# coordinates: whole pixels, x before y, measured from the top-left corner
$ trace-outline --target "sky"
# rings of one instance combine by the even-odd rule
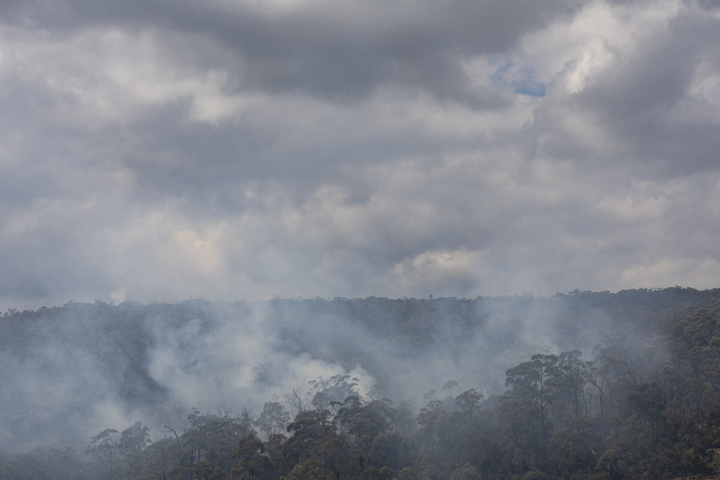
[[[720,3],[709,0],[477,0],[203,0],[63,0],[3,0],[0,11],[0,308],[36,308],[74,301],[172,302],[191,298],[247,300],[281,297],[466,297],[650,287],[683,286],[703,289],[720,286]]]

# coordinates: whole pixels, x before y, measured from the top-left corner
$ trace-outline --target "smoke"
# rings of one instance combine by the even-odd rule
[[[247,408],[257,417],[266,401],[280,401],[294,415],[297,411],[290,400],[299,398],[307,409],[320,387],[316,380],[346,377],[364,399],[386,397],[420,410],[425,394],[433,390],[438,398],[446,398],[451,392],[442,386],[454,380],[453,396],[472,388],[487,396],[504,392],[505,370],[529,358],[534,353],[557,353],[579,348],[587,360],[604,333],[628,328],[606,308],[589,305],[575,296],[536,297],[527,295],[501,298],[393,300],[384,298],[313,300],[296,299],[230,303],[195,300],[172,304],[67,304],[60,308],[8,313],[1,321],[3,337],[0,341],[0,449],[21,449],[48,442],[84,448],[90,436],[106,428],[122,429],[139,420],[149,425],[158,436],[166,424],[180,429],[193,407],[203,412],[238,414]]]

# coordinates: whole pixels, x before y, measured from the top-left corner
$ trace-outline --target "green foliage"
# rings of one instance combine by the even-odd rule
[[[261,430],[269,437],[274,434],[278,434],[283,431],[285,431],[286,426],[290,420],[290,416],[284,406],[278,402],[266,402],[262,412],[255,424]]]
[[[455,405],[460,411],[467,421],[472,421],[475,416],[480,412],[480,405],[483,398],[483,395],[477,392],[473,389],[469,390],[464,392],[455,398]]]
[[[534,470],[532,471],[528,471],[524,476],[523,474],[522,480],[548,480],[548,475],[540,471]]]
[[[569,427],[556,433],[553,437],[548,450],[548,466],[557,475],[563,478],[570,478],[581,473],[591,473],[596,464],[596,456],[593,452],[602,448],[602,441],[592,427],[591,420],[584,418],[575,418]]]
[[[472,465],[466,464],[463,468],[455,470],[450,476],[450,480],[480,480],[480,476],[476,468]]]
[[[285,480],[307,480],[311,479],[320,480],[335,480],[331,473],[327,472],[322,466],[312,459],[304,459],[297,463],[290,473],[285,478]]]

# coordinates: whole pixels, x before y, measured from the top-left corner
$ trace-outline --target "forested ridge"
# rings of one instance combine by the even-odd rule
[[[346,479],[450,480],[571,478],[575,479],[672,478],[714,474],[720,464],[720,292],[677,288],[660,290],[632,290],[618,293],[577,291],[548,298],[527,296],[471,299],[277,299],[262,303],[262,325],[271,325],[274,352],[285,352],[290,362],[275,368],[268,358],[255,362],[250,383],[223,400],[226,410],[199,404],[184,411],[172,402],[181,398],[164,379],[158,371],[159,357],[166,358],[170,349],[160,349],[159,342],[178,331],[185,332],[177,342],[188,357],[195,348],[216,348],[214,318],[230,315],[248,337],[261,338],[244,319],[258,306],[245,303],[214,305],[204,301],[148,305],[69,304],[51,309],[7,313],[0,322],[0,353],[18,369],[40,356],[36,371],[59,372],[45,361],[64,348],[86,345],[90,353],[70,355],[61,368],[81,372],[90,357],[101,374],[116,380],[92,388],[92,381],[74,383],[58,394],[56,402],[78,389],[93,401],[53,410],[51,401],[0,405],[6,453],[0,458],[0,478],[7,479]],[[108,386],[124,411],[139,418],[119,425],[113,416],[78,444],[56,433],[92,415],[109,396]],[[300,358],[334,361],[345,370],[334,375],[279,381],[279,370]],[[19,378],[6,372],[0,390],[4,400],[28,391]],[[375,381],[368,389],[350,371],[360,366]],[[242,400],[253,388],[270,395],[250,405]],[[65,415],[48,437],[32,433]],[[433,388],[406,390],[424,374]],[[501,372],[488,371],[498,357],[511,360]],[[173,368],[195,371],[207,356]],[[6,439],[25,442],[25,451],[12,451]],[[410,364],[418,364],[419,376],[403,371]],[[433,369],[435,362],[457,369]],[[212,392],[231,392],[221,385]],[[546,330],[552,339],[537,338]],[[160,322],[160,333],[150,328]]]

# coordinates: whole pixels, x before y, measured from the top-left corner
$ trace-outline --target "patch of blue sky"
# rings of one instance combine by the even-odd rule
[[[544,97],[546,93],[546,85],[540,83],[534,82],[528,82],[528,83],[518,86],[514,89],[514,93],[518,93],[535,97]]]
[[[544,97],[548,86],[535,80],[535,75],[533,70],[529,65],[522,63],[516,63],[506,59],[502,65],[496,70],[492,77],[492,81],[498,85],[511,90],[515,93],[536,97]]]

